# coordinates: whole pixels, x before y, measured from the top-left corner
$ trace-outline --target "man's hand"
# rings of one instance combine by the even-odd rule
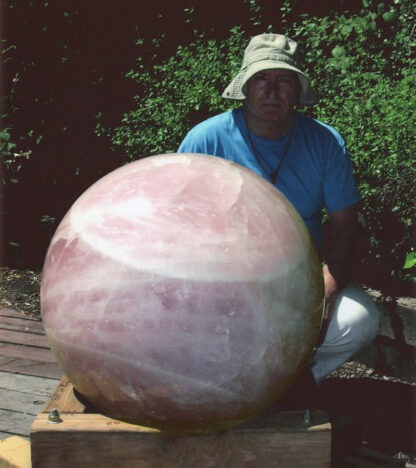
[[[324,320],[330,320],[334,312],[335,306],[335,302],[338,292],[338,285],[336,280],[330,271],[327,264],[323,264],[323,269],[324,287],[325,295]]]

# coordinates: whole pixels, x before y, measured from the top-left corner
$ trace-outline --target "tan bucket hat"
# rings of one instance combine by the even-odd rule
[[[309,106],[316,104],[318,101],[317,95],[311,86],[308,78],[305,73],[301,71],[298,59],[298,46],[296,42],[286,36],[278,34],[266,33],[253,37],[250,41],[245,51],[242,67],[239,72],[222,94],[222,97],[234,100],[244,100],[246,97],[244,93],[244,88],[247,82],[252,76],[260,71],[268,69],[284,69],[291,70],[298,73],[301,89],[299,104]]]

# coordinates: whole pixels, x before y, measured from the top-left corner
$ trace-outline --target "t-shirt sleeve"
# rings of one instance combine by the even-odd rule
[[[339,134],[333,130],[333,137],[329,145],[328,151],[328,155],[325,166],[325,172],[323,192],[326,207],[328,212],[334,212],[346,208],[359,202],[361,198],[355,179],[350,158],[345,146],[345,142]]]
[[[178,149],[178,153],[191,153],[208,154],[208,142],[206,136],[196,127],[189,131],[180,145]]]

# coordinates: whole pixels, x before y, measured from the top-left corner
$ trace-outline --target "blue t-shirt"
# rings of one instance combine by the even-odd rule
[[[346,150],[344,140],[334,128],[298,112],[291,142],[277,178],[275,185],[288,199],[294,206],[302,217],[318,247],[322,247],[322,211],[325,207],[329,213],[343,209],[360,201],[360,196],[355,182],[349,157]],[[199,153],[222,157],[244,166],[259,174],[268,180],[279,163],[289,136],[289,131],[279,140],[270,140],[259,137],[251,132],[252,140],[257,154],[263,165],[259,165],[250,145],[241,107],[215,116],[199,124],[190,130],[178,149],[178,153]]]

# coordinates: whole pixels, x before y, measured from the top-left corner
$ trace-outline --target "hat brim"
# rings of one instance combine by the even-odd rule
[[[299,69],[284,62],[280,62],[264,60],[263,61],[255,63],[247,68],[240,71],[223,92],[222,97],[233,100],[243,100],[247,97],[244,93],[244,87],[250,78],[260,71],[271,69],[283,69],[290,70],[298,74],[300,83],[301,90],[299,100],[299,104],[307,106],[312,106],[318,102],[318,98],[315,92],[310,85],[308,77],[301,71]]]

